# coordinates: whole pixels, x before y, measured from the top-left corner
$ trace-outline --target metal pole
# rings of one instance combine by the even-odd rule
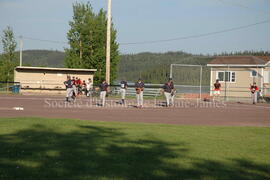
[[[213,80],[212,73],[212,68],[211,66],[210,73],[210,95],[211,97],[213,93],[212,92],[212,84]],[[217,78],[216,77],[216,79],[217,79]]]
[[[202,65],[200,68],[200,100],[202,97]]]
[[[261,66],[261,79],[260,77],[261,81],[261,86],[260,84],[261,88],[261,91],[264,96],[264,70]]]
[[[170,67],[170,78],[172,78],[172,72],[173,64],[171,64]]]
[[[228,71],[230,71],[229,66],[228,64],[227,68],[227,72],[228,76],[227,74],[228,77],[227,78],[230,83],[231,80],[231,73]],[[229,84],[227,84],[226,87],[227,90],[226,90],[229,97],[229,91],[230,93],[229,88]],[[227,96],[226,99],[227,100],[228,100]]]
[[[11,73],[8,72],[7,84],[6,91],[8,94],[9,86],[9,74]]]
[[[223,77],[224,79],[225,84],[225,88],[224,101],[228,100],[227,99],[227,87],[226,74],[226,69],[225,69]]]
[[[106,80],[109,85],[110,83],[110,52],[111,36],[111,1],[113,0],[108,0],[108,4],[107,21],[107,38],[106,55]]]
[[[20,68],[22,65],[22,56],[23,42],[23,37],[22,36],[18,37],[20,38]]]

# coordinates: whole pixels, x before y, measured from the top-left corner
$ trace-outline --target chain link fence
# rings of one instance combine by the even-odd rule
[[[17,94],[20,93],[20,82],[6,82],[0,81],[0,93],[13,93]]]
[[[253,66],[249,67],[241,66],[229,66],[211,67],[203,65],[172,64],[170,68],[170,77],[173,79],[177,92],[179,98],[192,98],[209,99],[213,98],[214,84],[218,79],[221,85],[219,98],[220,98],[226,101],[249,101],[251,97],[250,87],[254,82],[259,87],[258,98],[268,101],[270,94],[270,68]]]

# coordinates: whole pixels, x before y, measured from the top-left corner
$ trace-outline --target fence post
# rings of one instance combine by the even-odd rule
[[[212,73],[212,66],[210,69],[210,96],[213,96],[212,89],[212,84],[213,80]],[[217,78],[216,77],[216,79],[217,79]]]
[[[229,64],[227,67],[227,71],[228,77],[227,77],[229,84],[227,84],[227,93],[229,93],[230,92],[229,87],[231,80],[232,75],[230,71]],[[226,99],[228,102],[228,98],[226,95]]]
[[[171,64],[170,67],[170,78],[172,78],[172,70],[173,64]]]
[[[224,97],[224,101],[226,101],[227,97],[227,87],[226,74],[226,68],[224,71],[223,80],[224,78],[225,88]]]
[[[202,64],[200,67],[200,100],[202,97]]]

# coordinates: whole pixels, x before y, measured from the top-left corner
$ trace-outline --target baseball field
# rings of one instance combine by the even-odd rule
[[[25,96],[2,95],[0,105],[0,179],[82,179],[225,179],[270,179],[270,134],[269,105],[229,104],[221,107],[203,106],[195,106],[190,102],[188,107],[162,108],[147,107],[142,109],[117,107],[100,108],[96,107],[87,107],[82,103],[73,108],[50,104],[55,97]]]

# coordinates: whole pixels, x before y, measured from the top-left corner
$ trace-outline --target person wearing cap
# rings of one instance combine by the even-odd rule
[[[141,79],[140,77],[139,79],[135,84],[136,95],[137,103],[137,108],[142,108],[143,106],[143,98],[144,84]]]
[[[174,85],[172,79],[173,78],[169,78],[169,80],[165,83],[163,87],[164,93],[166,100],[166,107],[173,105],[174,105],[174,101],[175,91]]]
[[[108,84],[105,80],[103,80],[99,87],[100,91],[100,95],[101,105],[104,106],[105,106],[105,100],[109,85]]]
[[[67,81],[64,82],[64,84],[66,87],[66,101],[69,102],[69,99],[72,98],[73,94],[73,82],[70,77],[71,76],[67,76]]]
[[[251,84],[250,86],[251,96],[253,104],[256,104],[257,102],[257,92],[259,89],[257,85],[256,86],[256,82],[253,82],[252,86]]]
[[[213,92],[214,98],[217,97],[221,96],[220,95],[221,87],[221,83],[220,85],[219,80],[218,78],[214,84],[214,88]]]
[[[126,92],[128,85],[126,81],[122,80],[120,83],[120,87],[121,99],[121,104],[125,105],[125,100]]]

